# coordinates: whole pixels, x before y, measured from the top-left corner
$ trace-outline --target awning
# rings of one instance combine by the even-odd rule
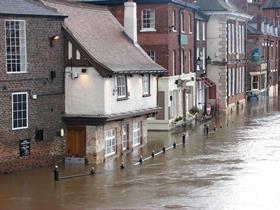
[[[201,79],[203,80],[202,81],[205,86],[209,88],[215,86],[215,83],[213,81],[206,77],[205,77]]]

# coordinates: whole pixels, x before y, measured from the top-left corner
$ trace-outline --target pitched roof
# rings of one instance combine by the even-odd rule
[[[212,1],[206,0],[197,0],[196,3],[196,5],[200,7],[202,11],[230,11],[241,12],[242,14],[241,10],[231,3],[231,2],[223,0],[210,0]]]
[[[269,0],[264,4],[263,9],[279,9],[280,7],[280,0]]]
[[[247,28],[248,35],[264,35],[264,33],[263,33],[259,30],[258,30],[249,24],[248,23]]]
[[[163,72],[165,69],[153,61],[149,57],[140,46],[134,45],[128,37],[124,34],[124,30],[122,26],[106,7],[97,6],[72,3],[61,3],[44,1],[47,5],[56,9],[63,14],[69,16],[65,20],[65,27],[78,42],[96,61],[104,66],[109,71],[121,73],[131,72],[156,71]]]
[[[0,15],[15,15],[42,16],[47,16],[64,17],[63,15],[59,13],[52,9],[48,8],[44,5],[41,3],[37,1],[36,2],[31,0],[0,0]]]

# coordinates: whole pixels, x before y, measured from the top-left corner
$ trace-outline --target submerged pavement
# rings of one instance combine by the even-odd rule
[[[178,145],[177,147],[146,161],[140,166],[133,166],[139,160],[140,154],[144,157],[150,156],[153,149],[157,152],[162,150],[163,145],[170,146],[175,142],[182,143],[182,132],[149,132],[148,136],[149,142],[147,146],[136,149],[132,152],[124,154],[123,158],[110,159],[103,165],[97,167],[95,176],[87,176],[54,182],[52,168],[37,169],[13,174],[0,176],[0,209],[6,210],[13,209],[38,209],[42,210],[57,209],[121,209],[125,208],[142,209],[232,209],[280,209],[280,204],[278,200],[280,196],[280,139],[280,104],[278,99],[272,98],[268,100],[256,101],[236,113],[226,117],[222,116],[217,117],[210,122],[210,128],[217,127],[217,132],[211,131],[208,136],[203,133],[203,125],[190,128],[186,134],[186,146]],[[60,169],[62,175],[67,175],[88,172],[91,166],[67,166]],[[121,161],[125,162],[126,169],[120,170]]]

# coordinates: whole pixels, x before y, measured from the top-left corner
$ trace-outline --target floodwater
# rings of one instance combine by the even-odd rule
[[[170,149],[164,154],[159,154],[155,158],[143,162],[141,166],[134,166],[141,154],[144,158],[150,155],[153,149],[157,152],[161,150],[164,144],[169,147],[176,139],[177,143],[181,142],[181,134],[168,132],[149,132],[149,145],[138,149],[123,156],[126,169],[120,170],[120,158],[108,160],[104,165],[98,167],[95,176],[86,176],[54,182],[51,168],[38,169],[7,175],[0,176],[0,210],[28,209],[55,210],[65,209],[69,210],[80,209],[209,209],[217,210],[224,209],[243,209],[248,210],[267,209],[280,209],[280,114],[279,110],[280,104],[278,100],[274,98],[270,99],[253,103],[242,109],[236,114],[227,117],[219,116],[210,123],[210,127],[217,126],[217,132],[211,131],[207,137],[203,132],[203,125],[190,128],[186,134],[186,145],[177,145],[176,149]],[[62,176],[87,172],[90,166],[86,168],[79,166],[67,166],[60,169]]]

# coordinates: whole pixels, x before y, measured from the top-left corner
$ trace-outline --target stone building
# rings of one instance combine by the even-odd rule
[[[141,46],[154,61],[168,70],[163,77],[159,78],[158,85],[158,105],[163,108],[158,114],[154,120],[149,120],[149,129],[156,130],[168,130],[173,128],[182,122],[190,120],[189,110],[196,105],[196,88],[195,59],[196,57],[194,47],[195,19],[194,12],[198,8],[192,4],[182,0],[134,0],[137,4],[138,42]],[[123,4],[126,0],[90,0],[89,3],[100,5],[107,5],[112,13],[119,21],[123,26],[124,22],[124,9]]]
[[[63,80],[64,76],[63,49],[63,38],[61,29],[64,18],[61,14],[47,8],[38,2],[23,0],[1,0],[0,7],[0,173],[7,173],[33,167],[43,166],[53,164],[57,161],[61,160],[64,155],[64,139],[61,135],[60,131],[63,127],[62,119],[61,117],[64,111],[64,93]]]
[[[211,57],[212,61],[208,66],[208,77],[216,83],[217,87],[217,110],[230,110],[227,108],[234,108],[241,103],[245,102],[246,90],[245,86],[246,64],[246,49],[245,42],[247,21],[252,17],[241,11],[228,0],[213,0],[210,5],[208,0],[198,0],[196,5],[200,7],[203,12],[210,16],[207,25],[208,28],[207,33],[207,55]]]
[[[93,163],[99,163],[112,156],[119,155],[124,151],[146,143],[147,139],[147,118],[158,112],[157,101],[157,79],[158,75],[164,74],[166,70],[154,62],[137,43],[136,3],[132,2],[125,2],[125,22],[123,28],[120,24],[106,7],[73,3],[62,3],[44,2],[49,6],[54,8],[66,16],[64,28],[65,42],[65,96],[66,100],[64,120],[67,128],[67,156],[73,159],[80,158]]]

